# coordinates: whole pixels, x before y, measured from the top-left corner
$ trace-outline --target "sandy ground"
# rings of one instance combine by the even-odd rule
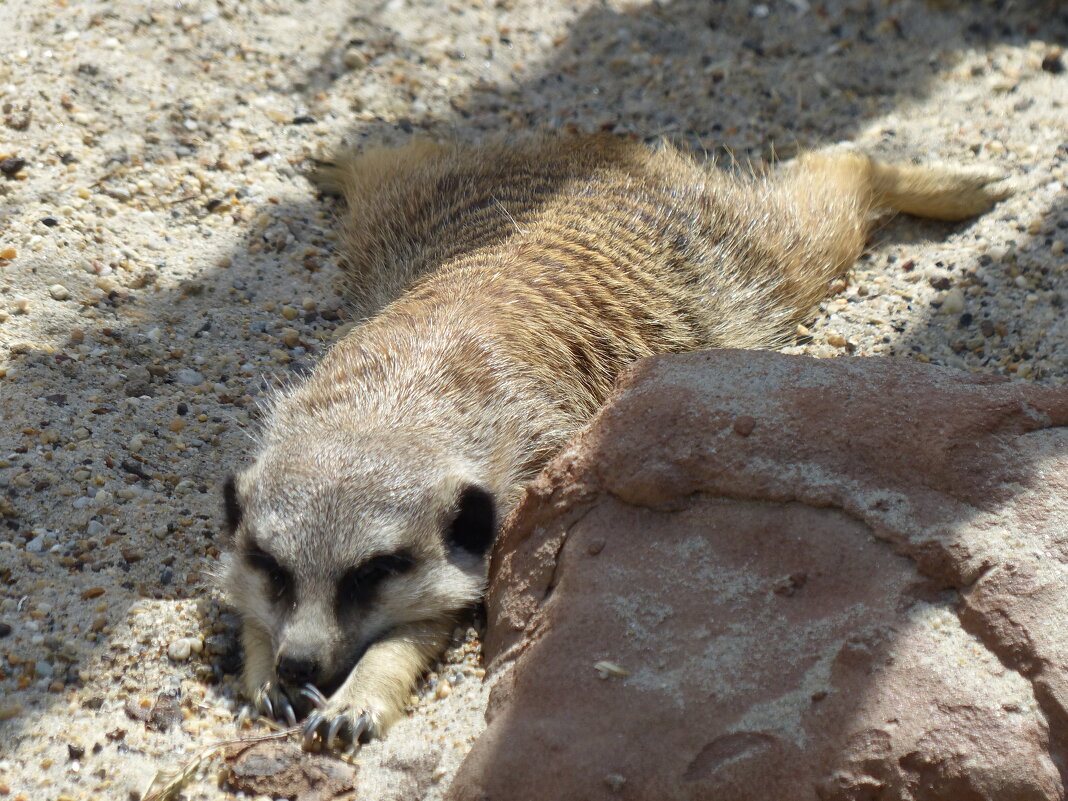
[[[766,159],[848,138],[883,156],[998,166],[1011,176],[1019,193],[981,219],[953,226],[900,218],[880,228],[871,249],[788,350],[825,356],[885,354],[1061,385],[1068,379],[1068,254],[1068,63],[1059,49],[1068,39],[1068,12],[1057,2],[930,3],[906,0],[607,3],[496,0],[490,2],[211,0],[171,3],[8,0],[0,6],[0,787],[0,797],[32,799],[136,798],[158,768],[174,769],[203,745],[237,734],[235,622],[210,582],[220,546],[217,485],[247,455],[261,394],[309,369],[341,319],[331,205],[318,199],[303,174],[312,158],[341,143],[399,142],[418,134],[476,140],[492,132],[529,129],[610,130],[651,139],[665,137],[728,162]],[[367,798],[410,797],[412,772],[428,774],[436,797],[479,730],[484,693],[471,637],[459,630],[460,643],[389,740],[363,750],[360,777]],[[184,790],[188,799],[225,798],[210,764]],[[454,691],[439,701],[441,677]]]

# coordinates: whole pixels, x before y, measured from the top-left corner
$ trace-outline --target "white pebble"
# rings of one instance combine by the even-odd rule
[[[184,661],[188,659],[191,653],[192,649],[191,645],[188,639],[182,638],[171,643],[168,647],[167,652],[169,657],[175,661]]]
[[[199,372],[190,368],[185,368],[178,370],[174,377],[181,383],[187,385],[198,385],[204,382],[204,376]]]
[[[964,296],[962,290],[958,288],[952,288],[946,294],[943,300],[942,311],[948,314],[960,314],[964,309]]]
[[[70,296],[70,292],[64,285],[56,283],[49,288],[49,292],[52,298],[58,301],[67,300]]]

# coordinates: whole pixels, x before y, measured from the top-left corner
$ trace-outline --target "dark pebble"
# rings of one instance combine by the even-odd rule
[[[973,321],[973,315],[970,313],[965,313],[960,316],[959,321],[959,328],[965,328],[971,325]]]
[[[1041,66],[1044,71],[1054,74],[1059,74],[1065,72],[1065,66],[1060,53],[1047,55],[1043,60]]]
[[[72,743],[67,744],[69,758],[72,760],[79,760],[84,757],[86,748],[84,746]]]
[[[54,227],[59,224],[59,220],[56,218],[50,216],[46,216],[39,221],[47,227]]]
[[[315,118],[309,115],[302,115],[295,117],[290,124],[297,125],[313,124],[316,122]]]
[[[7,177],[12,178],[27,164],[26,160],[18,157],[8,157],[0,161],[0,172]]]
[[[10,635],[12,631],[12,626],[8,623],[0,621],[0,638],[6,637]]]
[[[952,285],[951,280],[947,277],[942,276],[929,279],[929,282],[932,287],[937,290],[948,290]]]
[[[174,576],[173,568],[167,567],[161,571],[159,580],[161,584],[168,585],[172,583]]]
[[[188,414],[189,408],[187,404],[183,402],[177,404],[176,412],[180,416],[184,416]]]
[[[136,381],[128,381],[124,386],[124,394],[128,397],[139,397],[144,395],[151,396],[155,393],[148,381]]]

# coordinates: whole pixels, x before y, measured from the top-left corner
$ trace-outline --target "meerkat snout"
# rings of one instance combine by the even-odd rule
[[[276,663],[276,671],[279,678],[283,683],[292,687],[301,687],[307,684],[319,685],[321,675],[321,664],[317,659],[300,655],[292,655],[283,651],[279,656]]]

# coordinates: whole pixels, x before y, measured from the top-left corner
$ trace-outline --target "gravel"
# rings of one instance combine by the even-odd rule
[[[247,454],[263,396],[315,363],[344,319],[331,202],[318,198],[304,171],[336,145],[397,143],[418,135],[475,140],[495,132],[605,130],[654,141],[662,136],[731,164],[773,158],[847,138],[887,158],[951,161],[1003,169],[1019,192],[980,219],[955,226],[903,218],[881,225],[868,252],[785,350],[828,357],[852,354],[906,358],[1062,386],[1068,379],[1068,258],[1068,76],[1058,43],[1068,40],[1066,12],[1058,2],[953,4],[912,0],[743,3],[689,0],[652,4],[551,0],[393,1],[372,5],[335,0],[41,3],[9,0],[0,15],[0,621],[0,798],[124,799],[142,792],[157,769],[176,769],[199,748],[238,733],[236,623],[210,582],[221,548],[217,486]],[[368,798],[411,798],[395,749],[420,737],[437,761],[426,797],[438,797],[480,728],[485,697],[475,632],[459,630],[447,673],[431,673],[393,737],[361,752],[360,784]],[[209,765],[193,775],[186,799],[226,798]],[[167,715],[134,719],[128,712],[153,708],[167,692]]]

